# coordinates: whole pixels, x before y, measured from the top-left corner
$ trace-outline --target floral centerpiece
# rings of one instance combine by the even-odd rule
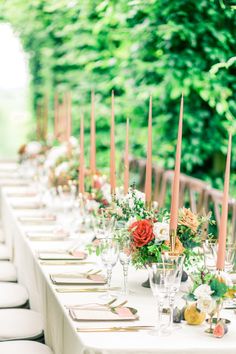
[[[46,145],[40,142],[36,141],[31,141],[26,144],[21,145],[19,149],[18,148],[19,162],[21,163],[27,160],[33,160],[37,158],[42,157],[44,156],[48,148]]]
[[[106,208],[111,204],[112,200],[111,193],[111,189],[110,185],[107,181],[107,177],[105,175],[101,175],[98,171],[96,174],[92,174],[89,170],[85,172],[85,179],[86,201],[86,207],[89,212],[97,211],[98,209],[102,208]]]
[[[79,148],[77,140],[73,137],[71,137],[69,143],[62,143],[61,145],[52,147],[48,153],[45,161],[44,166],[45,170],[48,171],[49,179],[49,184],[52,186],[57,187],[60,185],[67,185],[71,181],[76,181],[76,183],[78,179],[79,157]]]
[[[129,238],[131,242],[132,263],[138,268],[142,267],[149,263],[156,262],[160,262],[162,253],[170,250],[169,233],[169,223],[170,215],[166,210],[158,209],[156,202],[149,209],[145,203],[145,198],[144,194],[131,187],[128,194],[124,196],[118,195],[109,211],[116,219],[125,221],[125,226],[120,230],[118,230],[117,236],[120,242],[125,238]],[[201,235],[203,227],[206,222],[210,222],[210,214],[206,216],[200,216],[192,213],[190,209],[184,208],[179,210],[179,215],[175,251],[179,254],[185,253],[186,259],[186,265],[190,264],[192,259],[197,257],[198,253],[194,250],[201,245]]]
[[[229,275],[226,273],[221,271],[211,272],[203,268],[194,272],[190,276],[192,283],[189,293],[187,295],[187,299],[193,302],[185,311],[185,318],[189,324],[201,324],[195,319],[199,318],[199,314],[208,314],[210,317],[210,328],[205,331],[208,333],[213,333],[218,337],[219,332],[224,334],[224,321],[218,317],[222,306],[222,304],[224,299],[232,297],[236,290]],[[217,315],[216,324],[219,322],[219,327],[215,326],[216,330],[214,333],[213,324],[213,317]],[[203,320],[205,317],[203,315]]]

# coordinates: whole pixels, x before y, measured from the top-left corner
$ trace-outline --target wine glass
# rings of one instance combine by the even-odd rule
[[[215,271],[216,270],[217,252],[217,240],[212,240],[208,239],[204,241],[202,245],[204,257],[204,264],[207,270],[211,271]]]
[[[115,221],[114,217],[107,216],[103,211],[101,211],[99,212],[94,214],[92,218],[92,222],[95,236],[97,239],[108,238],[112,235],[115,225]]]
[[[124,283],[122,293],[121,295],[127,298],[128,294],[129,293],[127,284],[128,282],[128,270],[131,259],[131,244],[130,238],[125,238],[121,240],[119,244],[119,259],[121,264],[123,268]]]
[[[168,327],[165,329],[166,333],[167,334],[172,333],[172,332],[174,328],[173,323],[173,319],[174,307],[176,295],[179,290],[183,271],[183,266],[185,255],[181,255],[177,253],[173,252],[165,252],[162,256],[163,263],[165,268],[165,284],[169,299],[170,314]],[[175,328],[180,328],[180,326],[175,324]]]
[[[163,262],[159,263],[152,263],[147,265],[147,269],[148,271],[150,284],[152,292],[157,304],[157,313],[155,329],[150,332],[151,335],[157,335],[157,336],[162,334],[163,323],[162,322],[162,313],[167,292],[166,290],[165,277],[165,267]]]
[[[106,294],[101,296],[102,299],[108,301],[112,300],[114,297],[110,292],[112,273],[113,268],[116,264],[118,259],[119,251],[119,246],[117,241],[113,238],[102,238],[104,239],[100,239],[100,245],[99,243],[100,250],[100,254],[101,260],[107,272],[107,292]]]

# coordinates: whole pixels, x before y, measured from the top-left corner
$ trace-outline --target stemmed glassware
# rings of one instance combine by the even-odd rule
[[[123,268],[124,282],[123,290],[121,295],[127,298],[129,292],[128,289],[128,270],[131,259],[130,239],[129,238],[125,238],[120,244],[119,248],[119,259],[121,264]]]
[[[101,260],[107,272],[107,293],[105,294],[100,297],[104,300],[109,301],[115,297],[110,292],[112,273],[113,268],[116,264],[118,259],[119,251],[119,246],[117,242],[114,238],[110,237],[111,238],[106,238],[100,239],[100,245],[99,243]]]
[[[60,200],[62,204],[62,213],[63,214],[59,215],[60,220],[59,221],[61,225],[63,230],[68,231],[70,230],[72,221],[73,221],[74,216],[72,212],[73,208],[75,204],[76,194],[76,186],[72,183],[67,184],[69,185],[60,186],[59,185],[57,189]]]
[[[157,313],[155,329],[150,332],[151,335],[161,335],[163,326],[162,321],[162,313],[167,292],[165,278],[165,266],[163,262],[159,263],[152,263],[148,265],[147,266],[149,277],[150,284],[152,292],[157,304]]]
[[[183,265],[185,256],[183,255],[178,254],[174,252],[167,252],[162,255],[162,258],[165,270],[165,285],[166,289],[169,299],[170,314],[168,327],[165,330],[166,334],[171,334],[174,328],[173,323],[173,318],[175,299],[180,287],[181,279],[183,271]],[[175,327],[178,328],[177,324]]]
[[[105,238],[109,238],[113,232],[115,225],[115,220],[113,217],[109,217],[103,212],[101,212],[94,215],[93,216],[92,221],[94,232],[95,237],[98,239]]]
[[[203,243],[204,263],[206,268],[210,271],[216,271],[217,256],[218,246],[217,240],[207,240]],[[224,271],[227,272],[231,272],[233,269],[235,262],[236,248],[236,244],[227,242],[226,244],[225,259],[225,266]]]

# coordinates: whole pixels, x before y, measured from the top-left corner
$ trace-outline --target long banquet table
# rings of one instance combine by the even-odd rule
[[[207,324],[199,326],[190,326],[183,323],[183,328],[175,331],[169,337],[159,337],[151,336],[148,331],[142,331],[130,333],[126,332],[120,333],[115,332],[109,333],[78,333],[75,329],[83,327],[102,327],[134,324],[143,325],[154,325],[156,313],[155,303],[150,290],[140,286],[147,277],[146,271],[137,271],[130,266],[129,279],[129,286],[130,292],[128,304],[138,310],[140,320],[133,323],[115,322],[110,323],[106,322],[75,322],[70,318],[68,310],[65,305],[79,304],[97,301],[98,293],[60,293],[56,291],[56,286],[52,284],[49,275],[56,272],[66,272],[76,270],[89,269],[92,265],[45,265],[40,262],[37,256],[37,250],[44,250],[67,249],[76,240],[50,241],[32,241],[26,235],[26,230],[39,230],[51,227],[55,224],[31,225],[19,221],[18,217],[24,215],[43,213],[39,210],[17,209],[13,207],[14,203],[34,202],[34,197],[13,197],[9,194],[24,192],[29,185],[23,186],[19,179],[15,179],[15,183],[7,183],[0,165],[1,205],[1,214],[4,239],[6,243],[12,251],[12,259],[17,269],[18,281],[26,287],[29,293],[31,308],[43,314],[46,342],[53,350],[55,354],[101,354],[133,353],[137,354],[154,353],[163,354],[170,353],[193,354],[203,353],[226,354],[236,354],[236,314],[231,310],[225,310],[224,315],[231,320],[228,334],[221,339],[217,339],[204,333]],[[112,285],[121,286],[123,279],[121,266],[117,264],[113,273]],[[99,262],[95,256],[90,256],[88,260]]]

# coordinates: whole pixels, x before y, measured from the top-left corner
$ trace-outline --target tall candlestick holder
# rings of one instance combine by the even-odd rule
[[[170,234],[169,232],[170,240],[170,246],[171,252],[174,252],[175,250],[176,240],[177,234],[177,230],[175,229],[170,229]]]

